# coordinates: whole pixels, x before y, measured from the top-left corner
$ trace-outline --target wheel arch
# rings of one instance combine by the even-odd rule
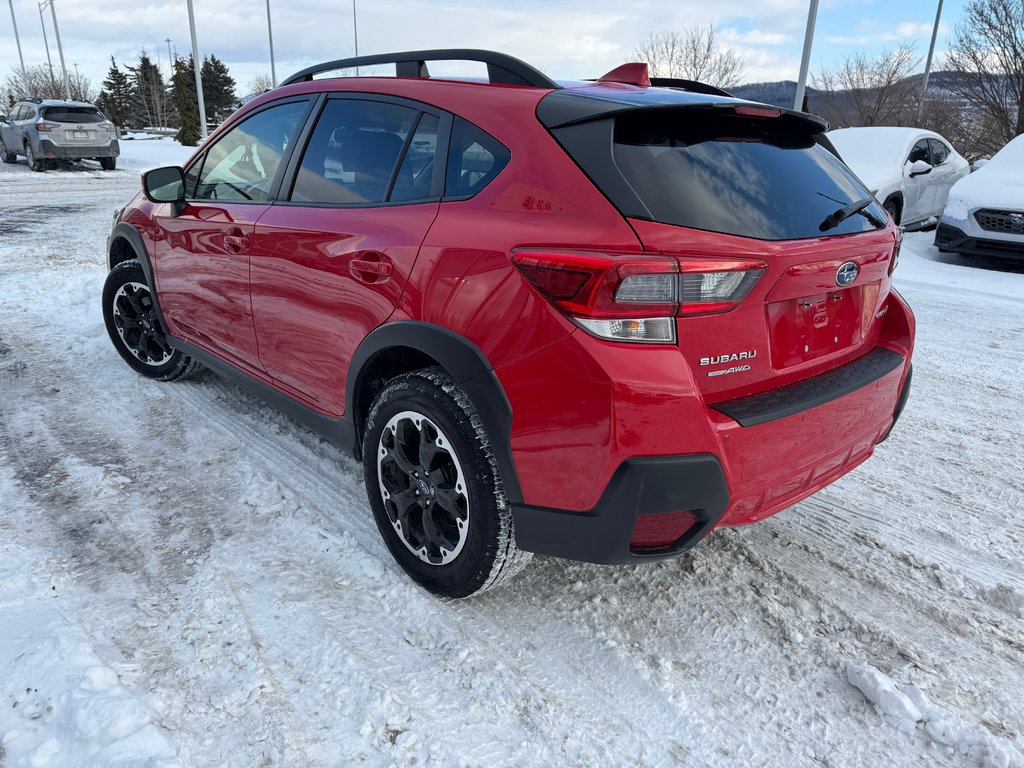
[[[108,243],[108,270],[113,269],[117,264],[134,259],[139,261],[145,275],[155,307],[156,315],[163,331],[166,335],[170,335],[168,326],[163,315],[154,280],[150,256],[140,233],[134,226],[125,222],[120,222],[113,227]]]
[[[461,387],[477,412],[490,440],[506,495],[512,503],[521,502],[521,492],[510,446],[512,411],[509,401],[491,365],[481,350],[469,340],[445,328],[420,321],[401,320],[378,327],[364,339],[354,353],[346,382],[346,396],[347,410],[356,434],[355,447],[356,457],[361,459],[363,437],[368,413],[374,398],[390,379],[407,372],[435,366],[443,368]]]
[[[902,222],[904,210],[904,196],[902,190],[896,190],[885,197],[883,201],[883,207],[891,201],[896,204],[899,216],[895,223],[898,225]]]

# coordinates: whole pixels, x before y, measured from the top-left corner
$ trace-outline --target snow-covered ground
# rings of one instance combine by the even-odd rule
[[[209,373],[181,384],[156,384],[134,375],[115,354],[103,330],[99,303],[110,214],[138,190],[137,171],[72,170],[34,175],[22,164],[0,167],[0,767],[12,766],[690,766],[1024,766],[1024,405],[1024,268],[998,270],[934,251],[930,233],[908,235],[896,281],[917,312],[919,329],[913,397],[897,430],[868,463],[818,495],[756,526],[717,532],[684,559],[652,566],[607,568],[538,557],[509,587],[461,603],[435,599],[412,584],[393,563],[371,522],[358,465],[308,431]],[[189,153],[168,142],[125,142],[122,168],[179,161]]]

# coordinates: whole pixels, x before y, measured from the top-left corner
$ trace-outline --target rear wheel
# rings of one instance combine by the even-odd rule
[[[154,301],[140,262],[132,260],[117,264],[109,273],[104,286],[102,299],[104,320],[109,335],[117,351],[129,366],[142,375],[156,380],[167,381],[185,378],[197,370],[199,364],[181,352],[171,348],[159,322]]]
[[[892,218],[894,222],[898,225],[901,223],[901,202],[898,197],[894,196],[887,198],[883,205],[883,207]]]
[[[104,157],[102,158],[97,158],[100,164],[102,169],[106,171],[110,171],[115,170],[116,166],[116,157]]]
[[[24,148],[27,165],[32,171],[39,172],[45,170],[45,166],[44,161],[35,156],[30,143],[27,141]]]
[[[475,409],[460,388],[442,369],[432,368],[400,376],[390,382],[376,398],[370,411],[363,443],[364,472],[368,496],[377,526],[392,555],[411,577],[432,592],[451,597],[465,597],[496,586],[515,575],[532,557],[515,546],[513,523],[489,441]]]

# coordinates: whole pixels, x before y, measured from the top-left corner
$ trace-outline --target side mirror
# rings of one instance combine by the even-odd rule
[[[910,164],[908,170],[908,177],[912,178],[930,173],[933,168],[928,162],[921,160],[917,160]]]
[[[153,169],[143,174],[142,183],[144,194],[151,201],[157,203],[172,203],[176,209],[185,203],[184,172],[179,166],[169,166]]]

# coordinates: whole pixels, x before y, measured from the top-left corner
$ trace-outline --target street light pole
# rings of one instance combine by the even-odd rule
[[[271,17],[270,0],[266,0],[267,18],[271,69],[272,87],[276,88],[277,83],[274,52]]]
[[[919,102],[916,115],[915,122],[919,121],[924,102],[927,94],[933,56],[941,16],[943,0],[939,0],[935,20],[925,67],[921,96]]]
[[[65,98],[70,100],[70,87],[68,74],[65,63],[55,9],[54,0],[46,0],[50,8],[53,21],[61,65],[65,89]]]
[[[45,20],[43,14],[46,6],[44,1],[38,3],[42,30],[44,39],[44,44],[46,52],[51,83],[54,79],[52,61],[48,44],[48,40],[45,28]]]
[[[194,67],[200,124],[200,132],[202,140],[206,139],[208,135],[206,123],[206,114],[201,75],[201,68],[195,27],[193,5],[193,0],[187,0],[192,47],[192,51]]]
[[[811,0],[799,75],[794,103],[794,110],[802,110],[804,96],[809,66],[809,61],[813,39],[819,0]]]
[[[354,45],[355,57],[359,57],[358,46],[357,16],[356,9],[356,0],[352,0],[353,26]],[[359,67],[355,66],[355,73],[357,77],[359,74]]]
[[[13,0],[9,0],[10,9],[15,37],[18,51],[21,70],[23,80],[27,83],[27,76],[18,31],[13,6]]]
[[[169,63],[170,72],[172,77],[174,72],[174,57],[172,56],[171,47],[172,40],[169,38],[164,38],[167,44]]]

